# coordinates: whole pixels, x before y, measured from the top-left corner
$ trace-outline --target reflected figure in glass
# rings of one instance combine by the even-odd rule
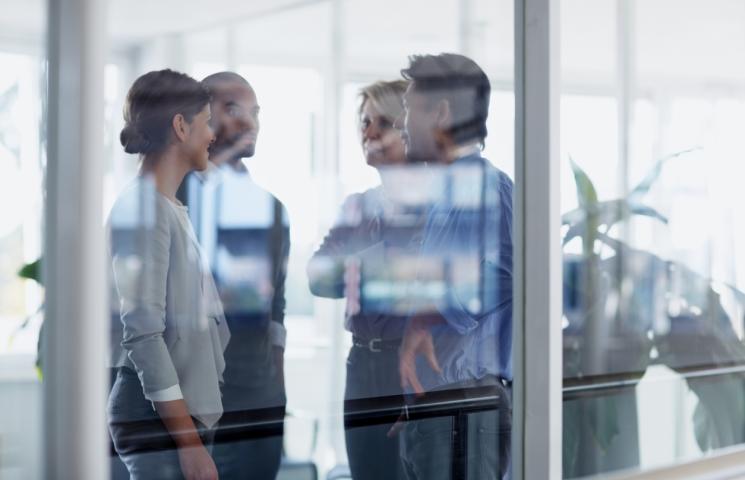
[[[109,426],[115,449],[134,479],[218,478],[210,452],[214,429],[223,412],[220,388],[225,365],[223,353],[230,336],[212,276],[190,222],[187,209],[176,197],[177,188],[190,171],[207,169],[208,149],[215,137],[210,124],[209,94],[201,84],[187,75],[169,70],[149,72],[137,79],[128,92],[124,113],[125,123],[120,138],[126,152],[140,154],[140,172],[118,197],[111,211],[108,222],[113,283],[111,361],[116,373],[107,408]]]
[[[226,365],[223,389],[224,414],[220,421],[215,440],[214,456],[221,479],[275,479],[280,465],[286,400],[283,369],[286,332],[284,327],[286,270],[290,247],[288,215],[281,202],[254,182],[243,160],[253,157],[260,128],[258,103],[256,93],[246,79],[233,72],[219,72],[206,77],[202,82],[211,94],[212,118],[216,139],[210,148],[209,167],[190,176],[186,183],[186,194],[192,220],[213,272],[231,334],[231,340],[225,352]]]
[[[405,164],[404,147],[399,131],[393,128],[393,123],[403,110],[402,97],[407,85],[404,80],[376,82],[361,89],[358,117],[362,148],[367,164],[377,170],[382,184],[364,192],[351,195],[344,200],[339,217],[308,264],[309,285],[313,294],[324,298],[347,298],[345,328],[352,333],[352,346],[347,359],[345,399],[345,439],[351,474],[355,480],[404,478],[399,459],[399,438],[386,436],[392,424],[367,424],[354,421],[353,415],[365,409],[376,409],[400,405],[400,380],[397,369],[398,351],[403,333],[403,318],[392,311],[378,308],[367,308],[362,312],[358,290],[363,269],[372,264],[384,271],[392,270],[391,261],[415,257],[424,214],[417,205],[405,201],[411,175]]]
[[[486,125],[491,87],[488,77],[474,61],[460,54],[414,55],[401,75],[410,82],[404,97],[405,113],[396,123],[401,130],[409,162],[426,163],[431,179],[429,185],[432,202],[427,218],[417,265],[417,278],[408,291],[412,301],[411,315],[407,318],[400,354],[399,369],[410,412],[429,404],[431,411],[442,408],[433,418],[406,421],[401,431],[402,452],[407,478],[421,480],[460,478],[503,478],[509,467],[511,419],[512,341],[512,181],[480,154],[487,134]],[[487,409],[465,415],[448,410],[447,404],[476,400],[480,396],[493,398]]]

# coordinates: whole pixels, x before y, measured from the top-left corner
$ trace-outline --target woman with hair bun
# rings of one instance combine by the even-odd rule
[[[217,471],[209,451],[216,423],[222,414],[220,387],[224,367],[223,352],[230,336],[209,268],[195,237],[186,208],[176,198],[177,189],[190,171],[207,169],[208,149],[215,137],[210,125],[209,94],[201,84],[187,75],[169,70],[148,72],[136,80],[128,93],[124,112],[125,124],[120,139],[125,151],[140,155],[141,165],[137,177],[117,199],[109,217],[110,244],[114,293],[112,305],[112,365],[117,372],[108,403],[108,422],[115,448],[133,479],[217,479]]]

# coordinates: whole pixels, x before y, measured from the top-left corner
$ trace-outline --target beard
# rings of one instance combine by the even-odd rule
[[[217,133],[218,140],[213,144],[211,145],[209,150],[211,155],[217,155],[230,150],[230,157],[227,161],[232,162],[243,158],[252,157],[255,153],[255,142],[247,143],[241,142],[241,139],[247,134],[246,132],[235,134],[230,137],[226,138],[222,132]]]
[[[233,155],[234,159],[234,160],[242,158],[252,157],[255,153],[255,144],[250,144],[239,150],[237,150],[235,155]]]

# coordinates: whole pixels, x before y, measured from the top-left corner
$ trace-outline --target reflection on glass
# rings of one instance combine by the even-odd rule
[[[36,48],[20,50],[0,42],[0,478],[24,477],[36,478],[41,475],[42,414],[41,373],[37,339],[44,317],[41,257],[42,251],[42,194],[44,155],[43,106],[46,99],[41,83],[43,68],[43,52]],[[43,25],[44,11],[40,9],[30,13],[28,20]],[[27,37],[30,42],[37,42],[43,34],[40,29]]]
[[[344,388],[349,399],[375,395],[398,396],[393,411],[387,412],[383,435],[399,416],[402,403],[397,350],[412,311],[449,312],[476,316],[489,312],[491,282],[502,282],[485,275],[496,262],[492,257],[483,262],[477,248],[431,244],[422,250],[429,213],[439,203],[464,212],[468,225],[490,208],[485,206],[482,168],[448,169],[425,161],[402,167],[364,162],[360,141],[368,143],[372,163],[393,159],[381,144],[402,146],[400,130],[390,128],[397,114],[363,135],[374,139],[376,127],[387,130],[390,143],[361,139],[358,90],[378,79],[396,79],[411,53],[462,51],[482,64],[499,92],[490,96],[489,141],[483,156],[510,175],[513,135],[512,2],[487,0],[302,2],[263,2],[223,1],[216,5],[186,0],[176,10],[162,3],[135,1],[127,4],[111,2],[109,21],[93,43],[106,46],[102,157],[104,204],[111,236],[111,315],[114,388],[109,418],[128,435],[126,418],[147,417],[146,431],[164,420],[146,396],[158,399],[156,388],[179,386],[193,424],[213,422],[217,404],[195,405],[195,383],[204,395],[215,395],[212,375],[187,373],[212,353],[215,373],[220,370],[219,345],[187,349],[208,316],[202,309],[218,317],[218,297],[233,334],[226,350],[216,448],[211,453],[223,479],[221,444],[251,466],[251,478],[264,477],[257,465],[269,465],[265,478],[298,473],[324,478],[351,465],[360,479],[359,460],[376,448],[372,437],[387,449],[385,465],[399,469],[399,437],[373,436],[370,424],[344,427]],[[37,477],[41,416],[23,414],[19,404],[35,409],[41,385],[33,371],[41,297],[39,285],[17,279],[18,268],[41,257],[43,154],[44,67],[36,58],[45,25],[34,20],[44,2],[8,0],[0,20],[0,204],[6,207],[0,220],[0,342],[2,385],[0,425],[0,478]],[[128,124],[121,116],[127,90],[143,73],[166,68],[186,72],[197,80],[230,68],[249,80],[262,105],[260,147],[246,164],[249,174],[224,164],[187,177],[176,196],[170,187],[183,170],[202,170],[193,162],[200,147],[171,128],[167,149],[178,145],[181,162],[167,168],[168,192],[151,147],[121,149],[119,134]],[[360,313],[350,318],[376,317],[392,328],[389,345],[364,331],[365,320],[355,323],[371,357],[381,348],[388,362],[379,374],[388,384],[372,385],[369,362],[347,372],[343,358],[353,340],[343,329],[345,300],[320,299],[310,293],[305,269],[321,237],[328,232],[345,196],[343,211],[361,209],[346,227],[360,231],[369,219],[379,217],[384,247],[374,246],[358,258]],[[151,374],[166,371],[148,367],[152,347],[176,366],[178,381],[166,387]],[[209,463],[200,447],[174,465],[181,450],[168,443],[171,456],[159,466],[172,471]],[[117,429],[113,443],[126,458],[140,440],[135,434],[124,443]],[[229,135],[219,132],[218,99],[211,100],[217,147]],[[282,433],[285,370],[288,396],[287,434]],[[188,205],[188,222],[182,209],[163,202],[163,193]],[[165,225],[172,234],[165,255],[158,234]],[[166,287],[153,280],[167,258]],[[230,118],[243,123],[246,109],[231,108]],[[234,425],[237,437],[220,443],[220,435]],[[355,263],[343,261],[332,268],[353,272]],[[268,422],[280,430],[256,432],[260,422]],[[197,113],[182,126],[190,137]],[[147,321],[162,316],[162,332]],[[430,396],[435,414],[443,399]],[[151,169],[138,174],[141,158]],[[131,121],[147,123],[154,119],[146,115]],[[184,236],[182,252],[172,240]],[[204,295],[213,282],[218,295]],[[74,171],[75,182],[89,178]],[[447,417],[447,430],[459,431]],[[447,462],[464,456],[454,451]],[[372,465],[367,475],[380,478]],[[31,314],[25,329],[17,328]]]
[[[353,478],[379,478],[385,466],[403,467],[407,479],[458,478],[467,471],[484,473],[494,479],[508,471],[511,418],[512,181],[479,154],[485,140],[490,91],[489,79],[473,61],[460,55],[446,54],[435,56],[412,56],[403,82],[376,84],[362,89],[360,115],[363,149],[369,162],[381,173],[381,186],[347,198],[337,221],[307,267],[313,294],[334,298],[346,297],[346,327],[353,335],[353,345],[347,361],[346,421],[347,447]],[[405,413],[394,423],[371,426],[360,413],[393,410],[403,402]],[[396,101],[390,109],[381,108],[380,89],[398,87]],[[484,401],[472,414],[459,413],[457,404]],[[399,138],[388,140],[394,126],[402,130]],[[393,453],[393,440],[400,442],[400,454]],[[478,456],[466,453],[478,448]]]
[[[745,395],[743,321],[745,307],[739,254],[741,224],[737,210],[742,188],[732,177],[739,177],[740,165],[731,159],[742,149],[741,135],[735,131],[745,118],[743,103],[737,94],[707,87],[712,78],[727,84],[735,79],[726,47],[733,39],[726,16],[713,5],[701,6],[690,2],[669,16],[664,28],[653,27],[653,18],[664,10],[665,2],[651,1],[632,10],[610,8],[611,2],[603,3],[594,14],[605,12],[632,41],[618,45],[620,89],[603,94],[577,95],[580,74],[589,72],[578,63],[580,47],[575,45],[564,66],[566,95],[562,97],[562,149],[568,172],[563,180],[564,300],[564,477],[571,478],[636,467],[646,469],[698,457],[708,451],[745,442],[745,422],[741,406]],[[686,32],[703,15],[711,15],[708,27],[721,33],[692,43]],[[669,41],[689,50],[686,58],[666,55]],[[662,70],[671,81],[662,80]],[[583,2],[569,2],[576,8]]]
[[[407,159],[445,167],[447,171],[444,193],[430,209],[424,230],[421,253],[423,257],[442,256],[446,286],[444,298],[422,308],[414,308],[407,322],[400,353],[399,366],[405,390],[417,394],[407,400],[414,406],[427,402],[428,395],[451,391],[455,398],[469,398],[472,389],[485,388],[496,397],[496,408],[452,419],[460,443],[451,441],[451,431],[442,431],[442,419],[428,419],[407,423],[402,433],[402,458],[406,469],[418,478],[451,478],[464,469],[494,478],[504,475],[509,466],[511,417],[512,267],[512,181],[480,155],[487,133],[487,122],[491,84],[482,69],[469,58],[454,54],[412,56],[408,67],[401,72],[411,82],[404,97],[405,115],[399,122],[403,129]],[[462,266],[459,262],[470,261],[474,255],[478,264],[476,282],[453,283],[454,275]],[[473,457],[465,453],[474,447],[468,440],[477,432],[481,456]]]
[[[308,265],[310,288],[315,295],[333,298],[347,297],[345,328],[353,334],[353,345],[347,360],[345,410],[349,418],[345,425],[346,447],[352,478],[404,478],[400,460],[398,436],[387,434],[393,426],[393,421],[370,425],[357,425],[350,418],[359,408],[359,400],[372,399],[371,405],[380,409],[400,407],[400,381],[396,364],[403,331],[402,320],[393,309],[370,308],[368,304],[387,301],[387,295],[374,295],[372,302],[365,295],[368,268],[380,268],[382,272],[370,283],[382,284],[382,290],[388,290],[393,279],[386,278],[386,266],[392,265],[391,250],[411,255],[416,249],[415,239],[422,225],[422,210],[402,200],[407,185],[396,176],[404,170],[404,147],[400,134],[392,125],[403,112],[402,98],[407,83],[399,80],[371,84],[361,89],[358,117],[362,148],[368,165],[379,171],[382,183],[378,186],[347,198],[335,225],[326,236]]]

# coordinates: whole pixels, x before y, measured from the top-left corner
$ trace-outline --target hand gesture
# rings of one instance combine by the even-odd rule
[[[429,366],[438,374],[442,374],[435,352],[433,340],[430,328],[433,324],[439,323],[439,321],[426,318],[422,316],[416,315],[409,322],[405,331],[400,350],[399,363],[399,371],[401,380],[401,384],[404,389],[411,387],[416,395],[422,395],[424,390],[418,378],[416,370],[416,357],[419,353],[425,358]]]

